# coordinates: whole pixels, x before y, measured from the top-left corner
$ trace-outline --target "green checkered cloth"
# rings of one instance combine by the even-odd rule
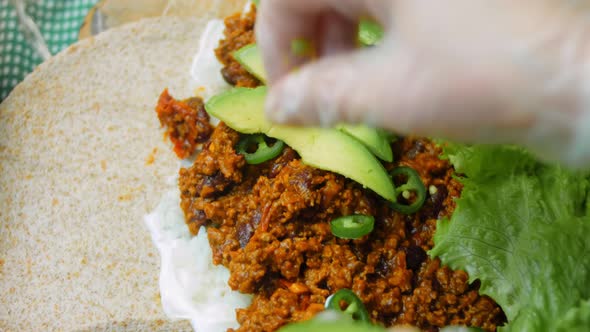
[[[21,30],[18,17],[16,11],[9,0],[0,0],[0,101],[4,99],[17,84],[40,63],[42,59],[35,50],[26,40]],[[98,0],[27,0],[26,12],[38,26],[51,54],[57,53],[77,40],[79,29],[89,9],[95,4]]]

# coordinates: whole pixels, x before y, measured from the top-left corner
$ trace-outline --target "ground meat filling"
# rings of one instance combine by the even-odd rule
[[[260,85],[260,81],[244,69],[234,58],[232,53],[244,46],[251,44],[255,42],[254,28],[256,13],[255,7],[253,5],[250,11],[243,15],[240,13],[230,16],[225,19],[226,28],[224,33],[225,39],[222,40],[215,52],[218,59],[224,66],[221,71],[222,76],[229,84],[240,87],[255,87]]]
[[[214,130],[209,121],[209,116],[204,107],[204,104],[201,98],[192,98],[182,101],[176,100],[170,95],[167,89],[162,92],[159,98],[156,110],[161,125],[166,127],[166,134],[170,139],[174,146],[173,150],[180,159],[186,158],[193,154],[199,144],[205,142]]]
[[[437,331],[446,325],[467,325],[493,331],[507,320],[502,311],[489,297],[478,295],[479,283],[468,284],[468,274],[441,266],[440,260],[428,258],[427,252],[432,246],[437,219],[451,215],[462,188],[454,178],[454,171],[448,161],[439,159],[440,149],[428,139],[410,137],[402,138],[392,145],[396,162],[384,165],[390,170],[398,166],[408,166],[416,169],[429,191],[424,207],[415,215],[403,215],[391,210],[384,200],[355,182],[333,173],[312,168],[303,164],[296,152],[288,147],[277,158],[258,165],[249,165],[234,148],[241,135],[222,123],[216,127],[192,167],[180,170],[181,205],[191,232],[196,235],[200,226],[206,226],[215,264],[222,264],[230,270],[229,286],[236,290],[254,295],[250,307],[237,310],[238,331],[274,331],[287,323],[308,319],[322,310],[327,297],[342,288],[352,289],[365,304],[373,321],[384,326],[407,324],[417,326],[426,331]],[[253,40],[253,13],[245,17],[233,16],[227,19],[226,40],[221,42],[216,54],[225,64],[224,77],[234,85],[255,86],[259,83],[235,65],[229,53]],[[337,217],[356,213],[375,215],[375,230],[357,241],[334,238],[328,222]]]
[[[438,218],[450,215],[454,207],[454,199],[460,195],[461,186],[453,177],[453,169],[447,162],[439,159],[440,150],[429,140],[405,137],[393,146],[397,163],[386,165],[388,169],[402,164],[417,169],[426,186],[436,188],[419,213],[408,217],[392,211],[384,201],[356,183],[336,174],[312,168],[303,164],[295,152],[287,147],[278,158],[256,166],[244,164],[242,157],[232,149],[240,135],[221,124],[215,131],[204,152],[198,155],[194,166],[181,171],[180,182],[183,209],[192,232],[197,232],[199,225],[206,225],[214,262],[229,267],[231,288],[255,295],[250,307],[238,310],[239,331],[273,331],[287,323],[310,318],[322,309],[327,296],[342,288],[350,288],[364,301],[373,320],[387,326],[402,324],[415,325],[427,331],[435,331],[446,325],[470,325],[493,331],[505,321],[502,311],[490,298],[478,294],[478,284],[469,285],[467,273],[442,267],[438,259],[430,259],[425,252],[433,246],[432,238]],[[329,221],[336,217],[353,213],[369,214],[376,216],[376,228],[370,235],[358,240],[339,240],[330,233]]]

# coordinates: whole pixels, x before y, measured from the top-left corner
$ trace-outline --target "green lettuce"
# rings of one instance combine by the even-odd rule
[[[559,320],[556,325],[557,326],[556,331],[559,332],[587,332],[590,328],[590,300],[586,300],[588,301],[583,302],[581,306],[573,308],[565,314],[566,315]]]
[[[503,308],[509,323],[499,331],[590,331],[590,173],[576,173],[557,166],[541,163],[521,148],[506,146],[468,146],[449,144],[445,147],[445,153],[461,178],[464,188],[451,219],[439,221],[434,238],[436,244],[429,254],[439,257],[443,263],[453,268],[468,271],[471,283],[477,279],[481,282],[480,292],[491,297]]]

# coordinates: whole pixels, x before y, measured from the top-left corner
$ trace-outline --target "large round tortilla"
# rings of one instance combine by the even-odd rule
[[[228,14],[211,11],[197,18],[152,18],[118,28],[78,43],[42,65],[14,90],[0,106],[0,295],[0,331],[95,330],[191,330],[188,322],[168,322],[161,309],[158,287],[159,259],[141,217],[154,208],[165,186],[166,179],[177,171],[178,164],[162,134],[154,109],[159,94],[167,86],[176,97],[192,96],[189,72],[192,59],[197,50],[200,36],[207,19]],[[241,10],[244,1],[236,1],[234,9]]]

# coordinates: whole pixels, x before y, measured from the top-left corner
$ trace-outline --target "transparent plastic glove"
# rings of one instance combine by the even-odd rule
[[[590,2],[567,0],[463,0],[432,1],[422,0],[266,0],[261,2],[256,30],[258,42],[262,49],[271,89],[267,104],[268,115],[275,122],[310,125],[329,125],[340,121],[369,123],[402,134],[414,134],[483,143],[514,143],[526,146],[546,159],[558,160],[573,166],[589,166],[590,159]],[[370,16],[386,28],[385,40],[378,46],[360,50],[355,43],[356,24],[361,16]],[[306,62],[291,52],[291,41],[302,37],[313,43],[319,56],[313,62]]]

